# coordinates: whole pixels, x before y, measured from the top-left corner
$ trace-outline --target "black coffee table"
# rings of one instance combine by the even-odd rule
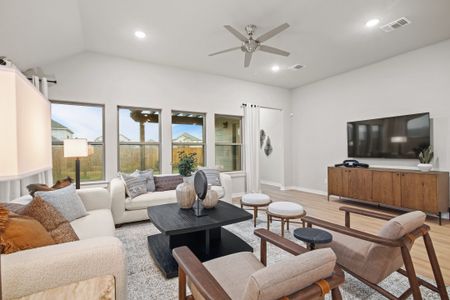
[[[162,233],[148,236],[148,244],[151,255],[166,278],[176,277],[178,274],[178,266],[172,255],[172,249],[181,246],[188,246],[201,261],[205,261],[222,256],[238,252],[247,251],[253,252],[253,248],[244,241],[232,233],[222,227],[222,226],[240,222],[251,219],[252,215],[246,211],[231,204],[219,200],[218,205],[214,208],[206,211],[208,215],[200,217],[195,217],[193,209],[185,210],[180,209],[177,203],[167,204],[147,208],[149,218],[153,223]]]

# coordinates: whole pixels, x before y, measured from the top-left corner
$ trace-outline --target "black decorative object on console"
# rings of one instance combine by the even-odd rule
[[[360,162],[356,160],[351,159],[349,160],[344,160],[343,163],[335,164],[335,167],[341,167],[343,166],[349,168],[358,168],[356,167],[363,168],[369,168],[369,165],[364,163],[360,163]]]

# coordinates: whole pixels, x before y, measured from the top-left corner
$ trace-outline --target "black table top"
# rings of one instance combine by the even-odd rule
[[[307,243],[315,244],[319,244],[330,243],[332,240],[332,235],[328,232],[324,230],[316,228],[296,228],[293,233],[296,238]]]
[[[223,201],[220,201],[215,208],[207,210],[208,215],[200,217],[195,217],[193,209],[180,209],[177,203],[166,204],[150,207],[147,209],[149,218],[156,227],[164,234],[171,235],[181,234],[215,228],[251,219],[252,215],[245,210]]]

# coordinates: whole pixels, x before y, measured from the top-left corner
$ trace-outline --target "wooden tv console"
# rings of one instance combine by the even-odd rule
[[[413,170],[397,169],[369,168],[360,168],[328,167],[328,200],[331,195],[367,201],[380,205],[384,205],[401,208],[413,209],[436,214],[439,216],[439,223],[441,226],[441,213],[449,210],[449,173],[436,171],[426,172],[422,172]]]

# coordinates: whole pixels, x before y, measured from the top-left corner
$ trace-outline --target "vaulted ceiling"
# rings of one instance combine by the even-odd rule
[[[443,40],[450,38],[450,0],[340,0],[244,0],[166,0],[162,1],[150,0],[38,0],[0,0],[0,54],[9,57],[22,69],[44,65],[83,51],[93,51],[148,62],[167,65],[289,88],[295,87],[340,73]],[[287,21],[291,27],[265,43],[289,51],[292,55],[285,57],[260,52],[255,53],[250,68],[243,69],[243,52],[235,51],[209,58],[209,53],[240,45],[240,41],[224,29],[223,25],[229,24],[243,32],[246,24],[255,24],[259,35]],[[376,28],[366,28],[365,23],[370,19],[379,17],[381,25],[406,16],[413,24],[388,33]],[[148,36],[142,40],[136,39],[133,33],[137,30],[143,30]],[[303,69],[296,71],[287,68],[295,64],[305,65]],[[275,64],[280,66],[280,71],[275,73],[270,69]]]

